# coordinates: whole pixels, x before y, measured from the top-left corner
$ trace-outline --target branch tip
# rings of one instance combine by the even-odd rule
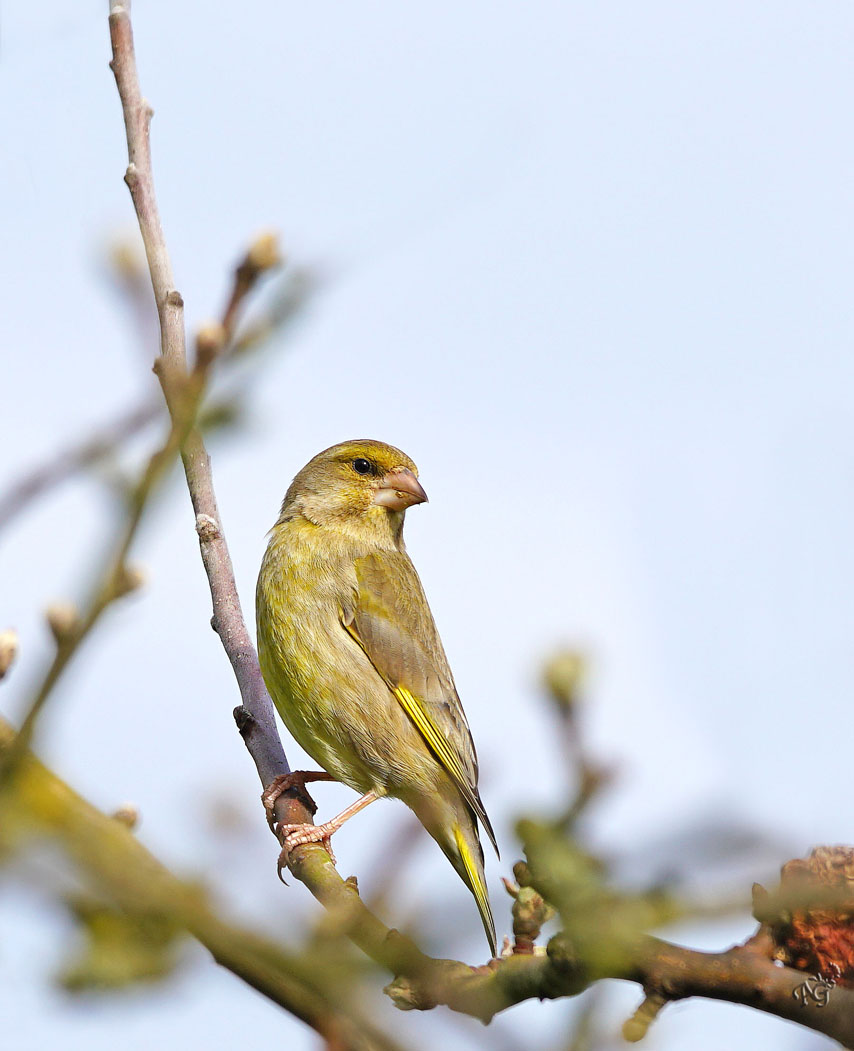
[[[57,601],[48,606],[45,612],[46,621],[50,631],[59,646],[71,639],[79,628],[81,623],[79,611],[73,603],[66,601]]]
[[[668,1001],[665,997],[657,993],[649,993],[645,998],[631,1017],[624,1024],[622,1028],[623,1038],[628,1042],[638,1042],[645,1037],[649,1029]]]
[[[141,567],[122,565],[116,571],[112,584],[112,594],[114,598],[121,598],[142,587],[145,582],[145,574]]]
[[[0,680],[4,677],[9,670],[17,655],[19,646],[19,640],[17,632],[13,629],[6,629],[0,633]]]
[[[278,237],[276,233],[269,231],[259,235],[249,248],[245,262],[253,269],[260,272],[276,268],[283,263],[283,257],[279,245]]]
[[[227,334],[223,325],[218,322],[208,322],[199,329],[196,336],[196,368],[205,370],[221,354],[225,347],[227,340]]]
[[[556,705],[566,713],[571,713],[578,703],[580,689],[586,672],[586,662],[583,656],[577,651],[566,649],[554,653],[546,662],[543,673],[544,686]]]

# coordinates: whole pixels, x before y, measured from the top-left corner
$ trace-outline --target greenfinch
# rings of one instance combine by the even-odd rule
[[[406,508],[427,500],[414,462],[400,450],[375,440],[355,440],[336,445],[318,454],[297,474],[285,497],[262,563],[256,593],[258,651],[263,677],[277,709],[292,736],[329,776],[362,793],[361,798],[325,825],[285,825],[285,849],[328,839],[349,817],[377,798],[390,795],[409,805],[474,895],[493,956],[496,949],[495,929],[487,891],[478,822],[497,850],[496,840],[478,791],[478,764],[472,737],[420,579],[405,549],[402,533]],[[305,781],[325,775],[295,775]]]

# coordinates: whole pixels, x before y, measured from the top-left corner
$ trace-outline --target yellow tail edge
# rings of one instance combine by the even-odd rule
[[[496,956],[497,946],[494,920],[482,871],[475,858],[462,829],[458,824],[454,824],[453,829],[454,838],[466,875],[466,881],[476,901],[487,938],[489,942],[492,957]]]

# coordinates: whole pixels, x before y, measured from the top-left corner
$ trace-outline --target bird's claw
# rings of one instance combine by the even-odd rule
[[[273,779],[261,795],[261,799],[265,809],[269,826],[274,833],[276,832],[274,811],[276,803],[280,796],[286,792],[294,790],[299,800],[313,816],[318,808],[306,788],[306,782],[334,780],[332,776],[323,771],[297,771],[280,775]]]
[[[287,863],[289,855],[289,851],[286,847],[282,847],[277,860],[277,874],[280,881],[286,886],[289,886],[283,875],[283,870],[287,867]]]
[[[292,774],[278,775],[265,789],[262,793],[261,800],[265,810],[269,827],[275,834],[275,818],[274,813],[275,805],[279,797],[292,786]]]
[[[338,827],[331,822],[319,825],[307,824],[289,824],[279,825],[277,831],[280,837],[284,834],[282,850],[279,859],[280,874],[282,867],[286,865],[288,856],[292,850],[299,846],[311,843],[319,843],[328,853],[334,865],[336,859],[331,843],[331,837]]]
[[[287,832],[276,862],[276,872],[287,888],[288,882],[282,873],[288,866],[288,861],[291,856],[291,851],[308,843],[317,843],[328,852],[334,866],[335,862],[335,852],[332,848],[332,833],[335,829],[329,829],[324,825],[279,825],[275,830],[281,837],[283,832]]]

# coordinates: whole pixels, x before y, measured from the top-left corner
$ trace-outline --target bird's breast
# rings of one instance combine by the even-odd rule
[[[318,543],[319,538],[279,527],[269,543],[259,576],[256,601],[259,657],[265,682],[282,720],[302,748],[330,774],[360,791],[399,794],[395,786],[413,776],[412,751],[423,757],[425,774],[435,765],[402,709],[359,645],[349,636],[342,624],[342,613],[354,602],[357,585],[354,563],[359,554]],[[409,755],[408,765],[403,765],[403,755]]]

